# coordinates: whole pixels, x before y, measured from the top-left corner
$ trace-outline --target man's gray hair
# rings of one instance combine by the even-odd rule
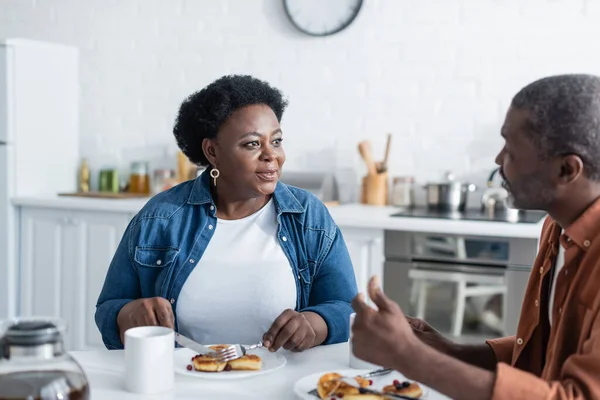
[[[600,77],[591,75],[579,74],[567,74],[547,77],[536,81],[528,85],[516,94],[512,101],[512,107],[531,111],[529,135],[536,145],[539,145],[542,157],[551,157],[572,154],[577,154],[583,161],[586,175],[590,180],[600,181]]]

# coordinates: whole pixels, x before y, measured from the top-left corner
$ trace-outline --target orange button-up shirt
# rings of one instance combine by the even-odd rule
[[[598,314],[600,306],[600,199],[591,206],[561,235],[561,227],[549,217],[544,222],[538,253],[534,263],[525,294],[516,336],[487,341],[494,351],[498,362],[492,399],[502,400],[539,399],[600,399],[600,318]],[[554,304],[549,305],[549,290],[553,274],[554,261],[558,252],[559,240],[565,249],[565,264],[557,277]],[[552,327],[548,319],[548,309],[551,305]]]

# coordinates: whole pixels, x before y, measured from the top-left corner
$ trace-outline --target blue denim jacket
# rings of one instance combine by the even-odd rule
[[[215,204],[210,193],[208,172],[204,173],[195,180],[183,183],[152,198],[129,224],[110,265],[96,308],[95,320],[107,349],[123,349],[118,330],[117,316],[122,307],[132,300],[159,296],[169,300],[175,313],[179,294],[187,278],[202,256],[212,237],[217,221]],[[357,293],[356,280],[348,251],[340,231],[322,202],[309,192],[279,182],[274,193],[274,198],[279,226],[278,233],[279,242],[290,262],[296,282],[297,292],[296,311],[311,311],[321,315],[328,327],[328,335],[324,344],[336,343],[346,341],[349,335],[349,317],[352,312],[350,302]]]

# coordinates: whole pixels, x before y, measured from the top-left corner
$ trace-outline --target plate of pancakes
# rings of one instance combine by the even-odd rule
[[[283,367],[286,363],[286,357],[280,352],[273,353],[264,348],[255,349],[250,351],[244,356],[240,358],[226,362],[218,362],[215,358],[208,355],[200,355],[188,348],[180,348],[175,353],[174,359],[175,371],[183,375],[206,379],[221,380],[249,378],[270,373]],[[215,350],[218,350],[227,346],[223,344],[217,345],[208,345]]]
[[[359,389],[363,388],[398,394],[404,396],[423,400],[427,399],[428,390],[417,382],[407,380],[403,375],[396,371],[383,375],[366,379],[359,376],[372,372],[368,370],[346,369],[347,370],[327,371],[321,372],[309,375],[302,378],[294,384],[294,392],[299,399],[314,400],[316,399],[315,395],[308,393],[316,388],[319,398],[330,400],[336,399],[353,400],[385,400],[392,398],[364,392]],[[357,384],[351,385],[344,380],[342,383],[339,379],[342,377],[351,377]]]

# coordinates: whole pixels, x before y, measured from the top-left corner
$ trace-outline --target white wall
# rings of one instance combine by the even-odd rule
[[[391,173],[415,175],[420,179],[437,178],[446,168],[461,174],[485,174],[493,167],[493,159],[500,146],[499,129],[510,97],[523,85],[543,75],[567,72],[600,73],[600,0],[367,0],[358,18],[349,29],[329,38],[311,38],[296,32],[285,18],[280,0],[0,0],[0,37],[20,36],[77,45],[81,51],[81,151],[96,166],[109,161],[122,162],[162,145],[174,146],[171,131],[175,113],[182,98],[226,73],[250,73],[267,80],[282,89],[291,101],[283,122],[289,168],[355,167],[362,173],[356,149],[357,141],[370,136],[381,153],[385,132],[394,132]]]

